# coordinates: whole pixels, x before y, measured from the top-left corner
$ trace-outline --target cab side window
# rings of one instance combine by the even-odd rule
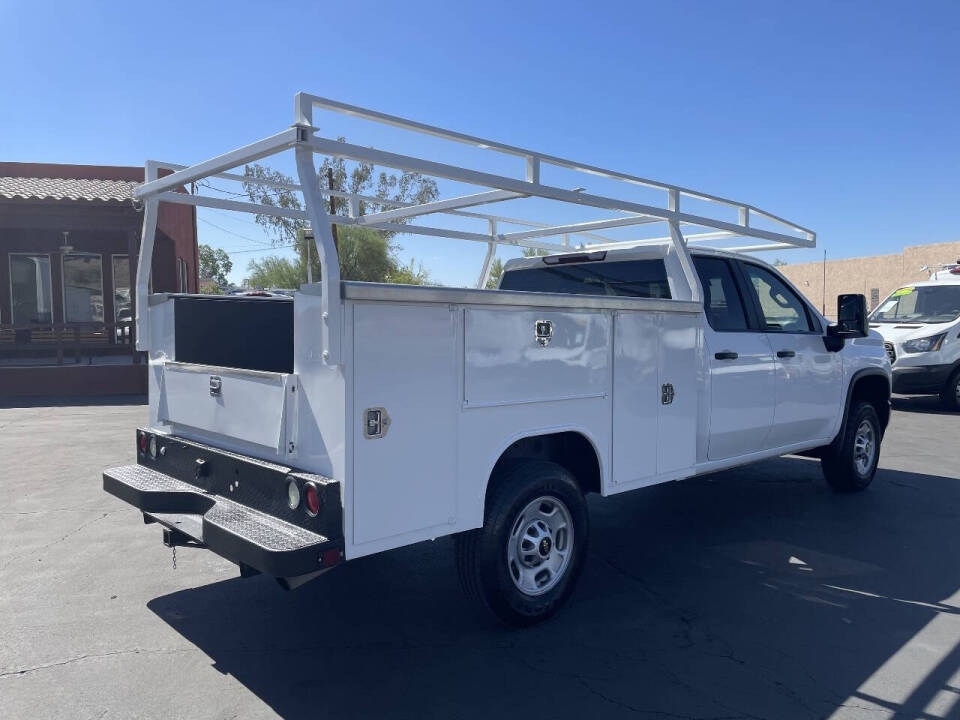
[[[729,263],[723,258],[694,256],[693,260],[703,288],[704,296],[704,304],[708,322],[714,330],[722,332],[744,332],[749,330],[743,303]]]
[[[749,292],[753,292],[753,298],[756,302],[763,332],[805,333],[814,331],[805,305],[795,292],[772,273],[761,267],[750,263],[741,263],[748,283]]]

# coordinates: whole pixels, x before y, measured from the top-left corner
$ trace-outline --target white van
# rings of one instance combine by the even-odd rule
[[[870,327],[881,333],[893,370],[893,392],[905,394],[939,394],[944,407],[953,410],[960,410],[960,261],[956,263],[929,268],[932,272],[930,280],[908,284],[892,292],[870,315]]]

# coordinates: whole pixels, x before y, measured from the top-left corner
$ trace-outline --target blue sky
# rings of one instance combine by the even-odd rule
[[[453,129],[699,189],[750,203],[817,230],[818,250],[781,253],[790,262],[832,257],[896,252],[905,244],[960,240],[960,230],[952,220],[960,201],[960,2],[905,2],[363,3],[45,3],[4,0],[1,4],[0,160],[139,165],[148,157],[190,164],[279,130],[292,121],[292,97],[300,89]],[[415,256],[444,284],[469,284],[478,274],[482,245],[402,236],[403,257]],[[262,256],[263,236],[247,217],[201,212],[200,240],[236,252],[233,279],[242,278],[249,258]],[[323,131],[394,150],[391,136],[366,127],[355,130],[324,119]]]

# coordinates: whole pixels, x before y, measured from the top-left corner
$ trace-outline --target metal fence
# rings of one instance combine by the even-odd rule
[[[141,353],[136,350],[134,339],[134,320],[111,322],[0,324],[0,364],[15,365],[19,363],[34,365],[56,365],[88,363],[93,364],[104,358],[117,358],[129,357],[131,363],[141,362]]]

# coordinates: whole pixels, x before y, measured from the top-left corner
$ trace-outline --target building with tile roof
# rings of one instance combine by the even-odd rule
[[[133,277],[135,279],[143,214],[132,196],[137,185],[143,182],[143,167],[98,166],[0,162],[0,398],[19,395],[68,395],[145,393],[147,367],[135,349]],[[196,209],[182,205],[161,205],[151,279],[154,292],[198,292]]]

